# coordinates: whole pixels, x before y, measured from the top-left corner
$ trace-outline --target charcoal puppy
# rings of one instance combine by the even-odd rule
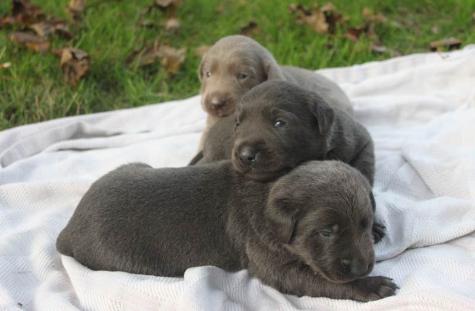
[[[229,271],[235,271],[247,268],[251,274],[284,293],[368,301],[394,295],[397,286],[388,278],[379,276],[368,277],[374,263],[373,242],[371,232],[373,214],[370,184],[358,171],[339,161],[316,161],[303,164],[273,183],[257,182],[246,178],[236,172],[228,160],[201,166],[155,169],[143,164],[132,164],[120,167],[96,181],[86,193],[66,227],[57,238],[57,248],[60,253],[73,257],[83,264],[95,270],[117,270],[135,273],[165,276],[181,276],[188,267],[214,265]]]
[[[366,129],[346,113],[332,107],[318,94],[283,81],[268,81],[252,89],[241,99],[235,115],[221,119],[210,130],[206,137],[203,152],[203,158],[198,163],[203,163],[232,158],[235,168],[240,172],[256,180],[263,180],[275,178],[305,161],[313,160],[336,159],[345,162],[358,169],[372,184],[374,177],[374,149],[371,137]]]
[[[317,91],[330,105],[352,113],[352,108],[348,98],[338,85],[323,76],[312,71],[290,66],[280,66],[269,51],[253,39],[240,35],[231,35],[218,40],[203,56],[198,72],[201,83],[201,92],[202,96],[201,103],[203,109],[208,114],[206,131],[219,119],[233,113],[237,102],[246,92],[262,82],[269,80],[282,80],[290,82],[309,90]]]

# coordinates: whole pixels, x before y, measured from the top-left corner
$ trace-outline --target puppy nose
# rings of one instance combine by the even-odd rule
[[[211,106],[218,109],[224,106],[226,102],[226,100],[222,98],[214,97],[210,100],[210,102]]]
[[[345,273],[349,273],[351,270],[351,260],[349,259],[341,259],[340,262],[341,266],[342,266]]]
[[[354,259],[353,260],[346,258],[340,261],[341,264],[345,273],[351,274],[353,276],[358,277],[363,276],[370,272],[372,269],[373,265],[372,263],[368,264],[362,261]]]
[[[251,164],[255,162],[257,158],[257,154],[258,154],[257,150],[249,146],[244,146],[244,147],[240,149],[239,156],[239,157],[244,163]]]

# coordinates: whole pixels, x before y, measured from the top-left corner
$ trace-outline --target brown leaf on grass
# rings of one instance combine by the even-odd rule
[[[0,28],[4,27],[5,26],[10,26],[15,24],[16,23],[16,19],[12,16],[2,16],[4,17],[0,17]]]
[[[206,45],[202,45],[196,48],[195,49],[195,53],[198,57],[202,58],[210,48],[210,46]]]
[[[11,67],[11,63],[10,62],[6,62],[4,63],[0,63],[0,69],[6,69],[10,67]]]
[[[358,40],[362,34],[366,33],[366,29],[363,25],[363,27],[349,27],[346,32],[345,35],[346,38],[354,42],[358,41]]]
[[[163,8],[165,9],[170,7],[175,6],[175,7],[181,4],[181,0],[155,0],[155,3],[158,7]]]
[[[461,40],[451,37],[452,38],[447,38],[440,40],[431,42],[430,45],[430,50],[432,51],[436,51],[451,50],[458,49],[460,48],[462,44]]]
[[[435,25],[431,27],[431,32],[434,34],[438,34],[440,31],[439,27],[436,25]]]
[[[158,41],[151,46],[145,47],[141,49],[136,49],[127,57],[126,62],[128,64],[134,63],[141,67],[145,66],[150,65],[156,62],[158,58],[158,51],[160,47],[160,45]]]
[[[176,32],[180,29],[181,25],[180,21],[176,18],[172,17],[168,19],[167,19],[165,23],[165,29],[170,32]]]
[[[63,76],[65,81],[71,85],[76,86],[80,79],[86,75],[89,70],[90,66],[90,59],[89,55],[85,52],[79,49],[73,48],[64,48],[56,52],[56,54],[60,55],[60,65],[63,72]]]
[[[48,51],[50,46],[49,41],[42,37],[37,36],[28,32],[13,32],[9,37],[11,41],[23,46],[27,47],[27,48],[40,53],[44,53]]]
[[[35,32],[38,35],[42,37],[47,37],[53,34],[57,34],[69,39],[73,36],[69,29],[68,25],[63,21],[45,21],[33,24],[28,27]]]
[[[176,49],[167,45],[161,45],[157,40],[152,46],[146,47],[140,50],[136,50],[127,58],[126,62],[129,63],[135,62],[138,66],[142,67],[150,65],[160,61],[161,64],[169,74],[173,74],[177,73],[185,59],[186,52],[185,48],[180,49]]]
[[[370,38],[374,42],[378,42],[380,41],[377,35],[375,30],[377,25],[383,23],[387,21],[386,17],[380,13],[374,13],[370,8],[364,8],[362,12],[362,17],[363,15],[364,20],[363,24],[359,26],[348,27],[346,32],[345,37],[355,42],[359,40],[360,37],[364,35]]]
[[[473,12],[472,15],[472,22],[475,23],[475,12]]]
[[[252,36],[260,32],[260,30],[256,21],[252,20],[245,25],[240,28],[239,33],[246,36]]]
[[[365,20],[369,22],[378,23],[383,23],[387,21],[387,19],[383,14],[379,13],[375,13],[373,10],[366,7],[364,8],[363,9],[362,14]]]
[[[291,4],[289,7],[289,11],[293,13],[297,16],[297,22],[301,24],[306,24],[310,27],[315,31],[319,33],[335,33],[337,23],[341,22],[343,19],[342,15],[336,11],[335,7],[330,2],[321,7],[306,8],[302,5],[298,4]]]
[[[85,8],[85,0],[70,0],[68,7],[68,11],[75,22],[76,21],[80,21],[82,18],[83,13]]]
[[[186,52],[186,48],[176,49],[166,45],[162,45],[159,50],[159,54],[161,65],[165,67],[166,71],[170,74],[176,74],[185,60]]]
[[[23,24],[30,24],[44,19],[46,16],[38,6],[31,4],[29,0],[12,0],[12,15]]]
[[[12,8],[11,15],[3,16],[0,20],[0,27],[4,26],[13,25],[17,25],[24,26],[29,25],[43,20],[47,17],[38,6],[31,4],[29,0],[11,0]]]
[[[36,34],[42,37],[46,37],[52,34],[58,34],[68,39],[72,37],[72,33],[70,31],[68,26],[65,22],[54,17],[48,16],[43,13],[40,8],[32,4],[27,0],[12,0],[12,11],[11,16],[6,16],[0,19],[0,27],[6,25],[16,25],[33,30]]]
[[[385,46],[374,44],[372,44],[371,48],[371,52],[375,53],[376,54],[387,54],[391,56],[392,57],[402,55],[398,51],[391,49]]]
[[[176,16],[176,11],[179,5],[181,4],[181,0],[154,0],[154,5],[160,9],[160,10],[165,12],[168,17],[171,17]]]
[[[149,19],[140,19],[138,23],[138,25],[142,27],[151,28],[156,26],[156,24],[153,20]]]

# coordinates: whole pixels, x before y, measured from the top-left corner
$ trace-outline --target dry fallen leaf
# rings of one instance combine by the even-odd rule
[[[0,69],[6,69],[10,67],[11,67],[11,63],[10,62],[6,62],[4,63],[0,63]]]
[[[451,38],[441,39],[443,40],[434,41],[430,43],[430,47],[431,51],[442,51],[445,49],[449,50],[458,49],[461,47],[462,43],[460,40],[452,37]]]
[[[260,31],[260,30],[256,21],[252,20],[247,23],[247,24],[240,28],[240,29],[239,33],[243,35],[250,36],[254,35]]]
[[[376,54],[387,54],[391,56],[391,57],[400,56],[401,54],[401,53],[395,50],[382,45],[372,44],[371,49],[372,52]]]
[[[14,25],[16,23],[16,19],[12,16],[2,16],[4,17],[0,17],[0,28],[5,27],[3,26],[7,26]]]
[[[174,6],[178,6],[181,2],[181,0],[155,0],[155,3],[158,7],[163,8],[168,8]]]
[[[65,22],[61,21],[45,21],[37,23],[36,23],[29,26],[29,28],[33,30],[37,35],[44,37],[46,37],[53,34],[57,34],[62,36],[68,39],[73,37],[71,36],[73,36],[69,29],[68,25]]]
[[[386,17],[380,13],[374,13],[370,8],[363,8],[362,14],[364,18],[364,22],[361,26],[349,27],[346,30],[345,37],[355,42],[363,35],[364,35],[370,38],[377,47],[380,41],[375,30],[377,25],[383,23],[387,21]]]
[[[73,48],[64,48],[57,52],[61,57],[60,61],[60,65],[63,72],[64,80],[73,86],[76,86],[80,79],[86,75],[89,70],[90,66],[90,59],[89,55],[85,52],[79,49]]]
[[[156,25],[156,24],[153,20],[149,19],[140,19],[138,23],[139,26],[148,28],[155,27]]]
[[[146,47],[140,50],[136,50],[127,58],[126,62],[128,63],[135,62],[138,66],[142,67],[150,65],[156,63],[159,59],[161,64],[169,74],[173,74],[177,73],[185,59],[186,52],[185,48],[180,49],[176,49],[167,45],[161,45],[157,40],[152,46]]]
[[[180,21],[176,18],[172,17],[172,18],[167,19],[165,23],[165,29],[168,31],[172,32],[176,32],[180,29],[181,25]]]
[[[162,66],[164,66],[166,70],[169,74],[176,74],[180,68],[185,59],[186,52],[185,48],[178,49],[165,45],[164,45],[159,48],[159,55]]]
[[[28,32],[13,32],[9,37],[11,41],[12,41],[18,44],[26,47],[37,52],[43,53],[48,51],[50,46],[50,45],[49,41],[44,38],[35,35]]]
[[[168,17],[171,17],[176,16],[176,12],[177,8],[181,3],[181,0],[155,0],[154,4],[157,7],[162,11],[164,11]]]
[[[23,24],[30,24],[44,19],[46,16],[38,6],[31,4],[29,0],[12,0],[12,14],[17,20]]]
[[[85,7],[85,0],[70,0],[68,7],[68,10],[73,19],[73,20],[78,21],[82,19],[82,15],[84,11]]]
[[[41,37],[46,37],[52,34],[58,34],[68,39],[72,37],[72,33],[70,31],[68,26],[65,22],[54,17],[46,16],[39,7],[33,5],[27,0],[12,0],[12,16],[6,16],[0,19],[0,27],[6,25],[18,25],[24,28],[28,28],[32,30]]]
[[[365,20],[371,22],[378,23],[382,23],[386,22],[387,19],[386,18],[383,14],[379,13],[375,13],[373,10],[366,7],[365,7],[362,12],[362,14]]]
[[[24,26],[44,20],[46,16],[39,7],[32,4],[27,0],[12,0],[12,8],[11,15],[7,15],[0,18],[0,27],[4,26],[13,25],[17,25]]]
[[[356,42],[360,37],[360,36],[366,32],[366,28],[362,27],[349,27],[346,32],[344,36],[354,42]]]
[[[321,7],[315,7],[308,9],[301,5],[291,4],[288,9],[293,13],[297,15],[297,22],[302,24],[306,24],[310,27],[315,31],[319,33],[334,33],[338,22],[342,21],[342,15],[336,11],[335,7],[330,2]]]
[[[125,63],[129,64],[133,62],[137,64],[137,65],[141,67],[149,65],[155,63],[158,58],[158,51],[160,47],[160,43],[156,42],[151,46],[145,47],[141,49],[135,49],[127,58]]]
[[[202,45],[196,48],[195,49],[195,53],[198,57],[202,58],[210,48],[210,46],[206,45]]]

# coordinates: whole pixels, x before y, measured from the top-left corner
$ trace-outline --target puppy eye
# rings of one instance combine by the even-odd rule
[[[206,71],[205,74],[205,75],[208,79],[211,75],[211,72],[210,71]]]
[[[328,238],[332,236],[333,234],[332,230],[330,229],[325,229],[320,231],[319,230],[319,234],[323,237]]]
[[[244,80],[248,78],[248,74],[244,73],[239,73],[237,76],[238,79],[240,80]]]
[[[279,128],[284,127],[287,123],[284,121],[279,119],[274,122],[274,127]]]

